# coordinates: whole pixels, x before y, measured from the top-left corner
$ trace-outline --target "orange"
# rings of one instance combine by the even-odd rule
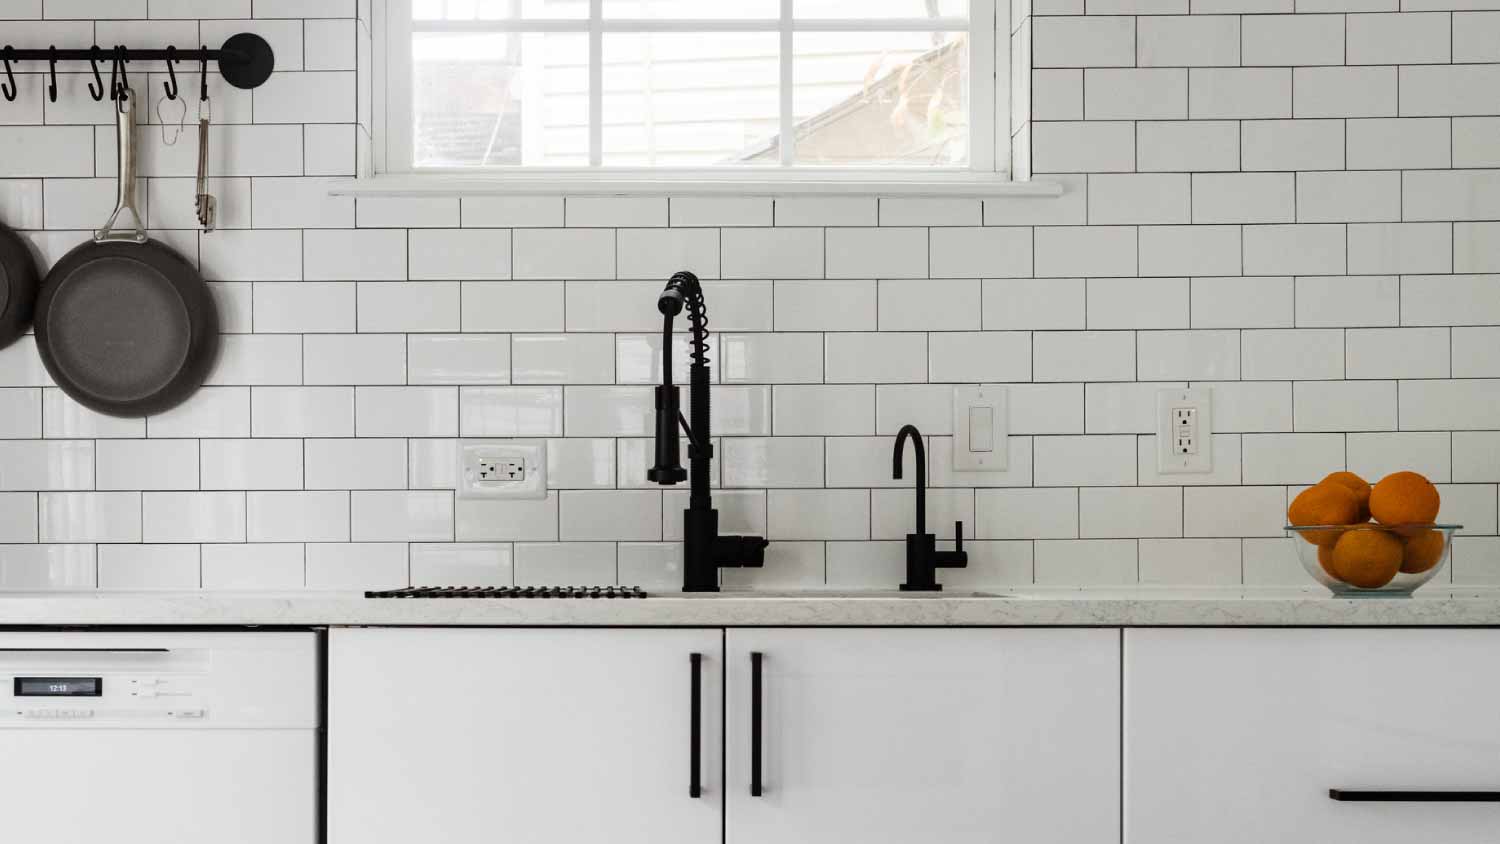
[[[1335,483],[1345,486],[1354,492],[1360,503],[1360,515],[1358,520],[1362,522],[1369,520],[1369,500],[1371,492],[1371,486],[1357,474],[1346,471],[1339,471],[1330,474],[1321,481],[1322,484]]]
[[[1358,520],[1359,504],[1355,493],[1343,485],[1324,483],[1306,489],[1297,496],[1289,507],[1287,515],[1291,524],[1296,526],[1352,524]],[[1321,546],[1332,546],[1338,541],[1341,530],[1299,532],[1306,541]]]
[[[1333,566],[1333,546],[1317,546],[1317,558],[1322,569],[1331,577],[1336,580],[1341,580]]]
[[[1364,588],[1378,588],[1390,582],[1401,568],[1404,552],[1402,540],[1390,533],[1377,529],[1357,529],[1345,532],[1334,547],[1332,556],[1334,569],[1343,581],[1354,586]]]
[[[1404,573],[1420,573],[1432,569],[1442,558],[1445,547],[1445,539],[1442,531],[1432,530],[1422,530],[1405,541],[1403,561],[1399,570]]]
[[[1375,519],[1385,525],[1431,524],[1436,520],[1440,509],[1440,496],[1434,485],[1421,475],[1415,472],[1403,471],[1389,475],[1377,483],[1372,489],[1369,504],[1371,512]]]

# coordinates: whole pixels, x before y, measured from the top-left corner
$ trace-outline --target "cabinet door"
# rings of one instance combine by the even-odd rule
[[[1125,653],[1125,838],[1128,844],[1211,841],[1216,843],[1315,842],[1493,844],[1500,835],[1500,803],[1336,802],[1329,790],[1500,790],[1500,632],[1480,630],[1344,629],[1127,630]]]
[[[1117,844],[1119,833],[1119,630],[927,629],[808,629],[800,630],[731,630],[728,635],[727,844],[786,844],[841,841],[961,844],[1004,841],[1044,844]],[[754,746],[754,654],[761,654],[760,711],[761,794],[751,796]]]
[[[716,844],[722,837],[722,632],[717,630],[357,629],[331,632],[329,663],[329,844],[471,844],[475,842]],[[701,794],[692,797],[692,654],[698,654]]]

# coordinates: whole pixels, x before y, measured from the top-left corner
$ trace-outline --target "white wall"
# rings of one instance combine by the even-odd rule
[[[1467,524],[1451,574],[1461,584],[1500,580],[1497,502],[1500,462],[1500,222],[1500,106],[1500,10],[1492,0],[1326,0],[1295,13],[1288,0],[1112,0],[1038,0],[1033,26],[1032,169],[1067,186],[1062,199],[338,199],[326,195],[328,179],[353,173],[358,143],[355,52],[367,35],[350,0],[0,0],[2,39],[18,46],[217,41],[248,28],[276,45],[278,72],[253,94],[215,87],[214,167],[222,230],[202,236],[192,228],[193,135],[166,147],[156,125],[143,129],[150,220],[157,236],[197,261],[220,299],[227,335],[211,384],[178,410],[146,420],[111,420],[84,411],[51,386],[29,338],[0,352],[0,587],[351,587],[443,582],[672,584],[684,494],[644,485],[661,279],[685,267],[709,280],[723,527],[772,537],[768,567],[727,577],[760,585],[889,586],[897,582],[912,496],[886,473],[895,430],[913,421],[929,436],[932,525],[966,521],[972,566],[947,580],[974,584],[1307,583],[1280,531],[1288,492],[1345,466],[1371,476],[1409,466],[1441,483],[1445,517]],[[0,105],[0,219],[25,233],[48,263],[82,241],[113,205],[113,127],[78,75],[65,75],[54,105],[34,64],[21,66],[21,100]],[[457,436],[549,438],[555,490],[545,502],[455,502],[452,446]],[[948,468],[951,383],[1010,383],[1012,469],[999,475],[955,476]],[[1205,477],[1155,475],[1152,409],[1158,387],[1191,383],[1215,388],[1215,472]]]

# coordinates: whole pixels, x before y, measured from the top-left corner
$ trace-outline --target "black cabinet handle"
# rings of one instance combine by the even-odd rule
[[[690,779],[689,796],[696,799],[700,797],[702,792],[701,781],[701,736],[702,728],[701,705],[702,701],[701,676],[702,654],[693,652],[690,656],[691,670],[690,760]]]
[[[750,655],[752,668],[751,679],[751,772],[750,795],[754,797],[762,797],[762,675],[763,653],[753,651]]]
[[[1500,791],[1428,791],[1406,790],[1357,790],[1329,789],[1329,799],[1344,802],[1455,802],[1459,803],[1480,802],[1500,802]]]

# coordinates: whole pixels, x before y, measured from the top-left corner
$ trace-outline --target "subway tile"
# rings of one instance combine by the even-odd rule
[[[1371,118],[1346,121],[1348,141],[1348,166],[1350,170],[1446,168],[1453,164],[1468,166],[1455,159],[1455,149],[1461,149],[1459,122],[1445,118]]]
[[[170,589],[175,590],[197,590],[201,583],[199,545],[102,545],[97,553],[99,589],[140,590]]]
[[[1310,484],[1318,482],[1332,472],[1345,468],[1345,435],[1341,433],[1279,433],[1275,434],[1246,434],[1242,436],[1243,484]]]
[[[1192,178],[1192,222],[1205,224],[1290,222],[1295,219],[1297,208],[1293,173],[1214,173],[1210,174],[1194,174]]]
[[[499,228],[561,228],[564,223],[564,198],[560,196],[463,196],[460,201],[461,219],[462,225],[466,227]]]
[[[725,569],[721,574],[721,586],[726,589],[800,589],[821,587],[825,582],[825,544],[820,542],[779,542],[766,549],[764,565],[758,568]]]
[[[250,434],[255,437],[337,437],[354,435],[354,391],[352,387],[255,387],[250,390]]]
[[[953,434],[952,400],[953,387],[941,384],[881,384],[876,386],[876,434],[894,436],[904,424],[915,424],[926,434]]]
[[[1394,276],[1314,276],[1296,278],[1296,324],[1300,327],[1393,326],[1400,322],[1400,280]]]
[[[868,539],[870,530],[870,492],[866,490],[770,490],[767,494],[767,538],[773,541],[782,540],[849,540]]]
[[[1334,224],[1250,225],[1243,230],[1244,273],[1248,275],[1343,275],[1346,271],[1346,226]]]
[[[1031,75],[1032,98],[1031,119],[1040,121],[1063,120],[1083,120],[1083,69],[1034,69]]]
[[[1033,171],[1039,174],[1068,173],[1130,172],[1136,170],[1135,124],[1128,121],[1058,121],[1037,123],[1032,125]]]
[[[1095,225],[1188,223],[1190,218],[1190,177],[1184,173],[1141,173],[1137,174],[1097,174],[1089,177],[1088,221]]]
[[[310,439],[305,441],[305,488],[312,490],[400,489],[406,488],[407,468],[407,444],[405,439],[361,439]]]
[[[1240,375],[1240,332],[1232,330],[1189,330],[1185,331],[1143,331],[1138,334],[1137,345],[1138,365],[1137,378],[1150,381],[1193,380],[1237,380]]]
[[[1243,581],[1246,586],[1305,587],[1309,581],[1308,575],[1302,566],[1292,542],[1297,541],[1286,537],[1276,538],[1249,538],[1242,540],[1242,555]]]
[[[1271,329],[1267,330],[1246,330],[1241,333],[1242,377],[1251,380],[1337,380],[1344,377],[1344,332],[1336,329]]]
[[[399,334],[305,335],[303,354],[304,382],[310,385],[339,385],[404,384],[406,377],[406,336]]]
[[[38,494],[34,493],[10,492],[0,494],[0,543],[33,543],[38,541],[39,527]]]
[[[771,434],[771,387],[767,385],[724,385],[712,387],[712,430],[726,436],[762,436]]]
[[[927,338],[924,333],[838,333],[826,335],[825,379],[832,383],[870,383],[921,382],[926,381]]]
[[[1180,474],[1164,474],[1158,470],[1157,435],[1142,435],[1137,438],[1137,462],[1138,482],[1139,486],[1233,486],[1239,484],[1241,477],[1241,435],[1216,430],[1211,440],[1210,452],[1211,468],[1208,472]]]
[[[517,543],[515,551],[515,581],[518,586],[567,584],[588,586],[601,585],[613,585],[617,582],[615,544],[606,542],[567,542],[563,543]]]
[[[713,280],[705,282],[706,298],[713,303],[713,329],[719,331],[770,331],[772,326],[772,282],[768,280]],[[658,319],[656,328],[661,327]],[[654,301],[654,296],[647,300]]]
[[[0,126],[0,178],[90,177],[94,175],[92,156],[94,141],[94,130],[87,126]]]
[[[1084,328],[1086,324],[1085,281],[1080,278],[1051,278],[1047,279],[986,279],[981,282],[981,300],[982,323],[985,330],[1049,329],[1060,330]]]
[[[1090,279],[1087,283],[1088,325],[1090,329],[1120,329],[1185,328],[1188,324],[1188,280],[1183,278],[1144,278],[1140,279]]]
[[[780,197],[774,199],[775,226],[782,227],[857,226],[878,226],[878,199],[874,197],[822,196],[804,196]],[[733,226],[760,226],[765,224],[758,220],[754,222],[735,222]]]
[[[268,334],[259,335],[221,335],[219,355],[204,383],[216,386],[241,385],[295,385],[303,382],[303,342],[301,336]]]
[[[356,541],[396,542],[419,541],[446,541],[454,538],[454,494],[446,491],[357,490],[349,493],[349,520],[350,538]]]
[[[117,437],[138,438],[145,436],[146,428],[144,419],[129,419],[110,416],[89,409],[79,404],[56,387],[42,388],[42,436],[48,439],[97,439]],[[12,346],[14,348],[27,342],[23,340]]]
[[[1149,16],[1137,18],[1137,64],[1142,67],[1162,66],[1169,67],[1234,66],[1240,65],[1241,18],[1230,15],[1198,15]]]
[[[1459,167],[1500,167],[1500,117],[1461,117],[1452,119],[1452,165]],[[1447,124],[1439,118],[1434,121]]]
[[[514,229],[512,249],[512,277],[524,279],[614,278],[616,269],[616,235],[612,229],[538,229]]]
[[[462,330],[467,332],[542,331],[562,331],[564,327],[565,305],[565,286],[561,281],[464,282],[460,285],[462,306],[460,315]],[[591,292],[604,292],[604,285],[589,284],[587,292],[580,296],[580,304],[592,300]],[[609,306],[619,303],[614,301],[598,302],[599,313],[606,313]],[[600,330],[579,319],[580,325],[574,330]],[[611,291],[617,297],[619,291]]]
[[[962,279],[935,278],[916,280],[882,280],[877,283],[879,310],[879,327],[881,331],[934,331],[976,329],[980,327],[981,281],[977,279]]]
[[[724,228],[721,233],[721,275],[725,278],[819,278],[825,276],[824,231],[818,228],[796,228],[779,226],[775,228]]]
[[[985,226],[932,228],[930,236],[931,249],[930,276],[937,278],[981,278],[1025,277],[1032,275],[1032,233],[1029,228]],[[869,274],[886,278],[893,274],[871,266]],[[830,239],[839,230],[830,230]],[[838,275],[830,269],[830,275]]]
[[[713,229],[649,229],[631,228],[618,230],[618,277],[633,279],[654,279],[667,278],[679,270],[686,269],[693,272],[701,278],[715,278],[719,276],[720,255],[719,232]]]
[[[1244,486],[1240,487],[1196,487],[1184,489],[1184,534],[1188,537],[1284,537],[1285,513],[1287,504],[1286,491],[1282,486]]]
[[[870,280],[775,280],[773,327],[778,331],[874,331],[877,326],[878,307],[877,282]]]
[[[917,226],[979,226],[982,222],[982,204],[980,200],[965,198],[923,197],[887,197],[879,200],[879,225],[888,227]]]
[[[566,413],[563,426],[567,436],[646,436],[654,431],[653,390],[645,386],[614,387],[610,386],[571,386],[566,388],[565,402],[559,395],[560,406]],[[552,424],[551,416],[540,413],[541,407],[529,409],[523,404],[512,427],[541,427],[541,423]],[[559,388],[525,388],[518,398],[522,400],[536,400]],[[490,401],[502,404],[508,396],[502,393],[494,396]],[[496,418],[496,423],[507,423],[506,417],[502,415]],[[549,434],[523,434],[528,435],[553,435]]]
[[[1136,41],[1135,18],[1130,16],[1091,16],[1077,18],[1055,17],[1037,17],[1032,20],[1032,45],[1033,67],[1078,67],[1131,66],[1135,65]]]
[[[1135,379],[1135,335],[1127,331],[1086,331],[1082,332],[1038,332],[1033,335],[1033,376],[1035,381],[1130,381]]]
[[[1004,196],[984,200],[984,224],[990,226],[1031,225],[1059,225],[1082,224],[1086,222],[1087,175],[1078,174],[1048,174],[1045,180],[1058,186],[1062,191],[1061,196],[1044,198],[1017,196]]]
[[[303,483],[303,442],[295,439],[212,439],[200,441],[200,484],[204,490],[286,490],[302,488]]]
[[[0,545],[0,588],[16,591],[47,590],[74,590],[91,589],[96,586],[97,569],[95,548],[93,544]]]
[[[407,273],[412,280],[451,280],[458,281],[503,280],[511,277],[511,230],[466,228],[462,229],[419,229],[408,232],[408,262]]]
[[[1457,482],[1500,482],[1500,432],[1488,431],[1452,432],[1453,480]]]
[[[1395,67],[1298,67],[1293,70],[1295,118],[1392,117],[1397,113],[1397,77]]]
[[[356,288],[357,309],[357,326],[360,332],[428,332],[457,331],[460,327],[460,284],[450,281],[432,282],[381,282],[359,283]]]
[[[929,272],[928,249],[928,230],[924,228],[849,228],[841,227],[826,229],[827,275],[831,278],[925,278]],[[955,269],[963,267],[962,256],[954,256]]]
[[[1449,330],[1445,328],[1367,328],[1346,331],[1347,379],[1392,378],[1445,378],[1450,376],[1450,343]],[[1463,366],[1464,356],[1455,353],[1453,360],[1457,367]],[[1455,335],[1453,345],[1456,353],[1459,343]],[[1455,370],[1454,376],[1465,377]]]
[[[1177,172],[1232,171],[1240,169],[1240,124],[1236,121],[1191,120],[1187,121],[1142,121],[1136,124],[1138,139],[1136,169],[1142,172]]]
[[[441,586],[509,586],[515,584],[516,567],[512,545],[508,543],[414,543],[409,546],[410,579],[413,584]],[[613,546],[608,549],[612,568],[613,560]],[[588,550],[575,547],[570,545],[568,551]],[[546,585],[556,585],[559,581],[553,578]]]
[[[1213,586],[1240,585],[1242,572],[1240,540],[1232,539],[1143,539],[1139,544],[1139,566],[1140,582],[1144,584],[1159,584]]]
[[[1129,277],[1137,274],[1137,244],[1136,229],[1131,226],[1091,226],[1087,227],[1039,227],[1034,230],[1035,274],[1039,277]]]
[[[1031,335],[1025,332],[984,331],[980,332],[942,332],[928,335],[928,380],[932,382],[953,383],[1030,381],[1032,372]]]
[[[613,380],[620,384],[659,384],[663,379],[663,351],[661,334],[617,334],[613,336],[616,362]],[[684,332],[675,334],[672,340],[671,361],[679,382],[687,382],[693,346],[690,335]],[[712,368],[710,375],[716,380],[720,380],[724,368],[722,362]],[[720,344],[718,338],[709,335],[709,349],[718,352]],[[720,362],[721,356],[715,354],[713,359]]]
[[[1350,274],[1408,274],[1449,272],[1453,270],[1453,240],[1452,225],[1445,223],[1366,223],[1348,225],[1348,250],[1349,270]]]
[[[458,197],[428,196],[370,196],[356,199],[356,214],[357,228],[452,228],[460,225],[460,201]],[[309,28],[315,23],[328,23],[308,21]]]
[[[292,281],[302,277],[303,267],[304,231],[267,229],[263,230],[224,230],[214,232],[212,237],[200,238],[200,268],[204,279],[212,281]]]
[[[1189,116],[1193,119],[1252,119],[1283,118],[1292,117],[1292,74],[1290,68],[1192,68],[1189,72]]]
[[[915,531],[915,492],[911,489],[878,489],[871,491],[871,536],[877,540],[900,540]],[[955,522],[962,522],[966,533],[972,537],[974,522],[974,491],[967,489],[929,489],[926,495],[926,528],[944,543],[955,537]]]
[[[1436,482],[1443,482],[1453,477],[1453,446],[1449,432],[1380,432],[1376,433],[1350,433],[1347,444],[1349,469],[1374,483],[1389,474],[1399,471],[1416,471]]]
[[[242,542],[246,540],[246,492],[225,491],[221,492],[141,492],[142,541],[150,543],[215,542]]]
[[[274,283],[258,282],[253,285],[253,322],[256,331],[262,333],[308,333],[353,332],[356,326],[356,285],[352,283]]]
[[[1154,68],[1089,68],[1084,71],[1084,118],[1091,120],[1163,120],[1186,119],[1188,115],[1188,71],[1184,68]]]
[[[1131,435],[1087,435],[1083,436],[1051,436],[1037,437],[1033,439],[1035,484],[1040,486],[1133,486],[1136,482],[1136,452],[1135,437]]]
[[[1492,485],[1458,485],[1438,484],[1442,500],[1441,509],[1437,518],[1438,522],[1462,525],[1465,533],[1493,535],[1496,531],[1496,487]]]
[[[1294,427],[1299,432],[1390,431],[1397,429],[1397,396],[1396,381],[1369,381],[1307,382],[1294,384]]]
[[[1485,222],[1481,223],[1455,223],[1453,229],[1455,271],[1462,273],[1500,271],[1500,240],[1496,239],[1500,231],[1500,223]]]
[[[725,487],[778,487],[819,487],[823,485],[824,440],[816,437],[767,437],[763,438],[728,438],[724,440],[721,462],[724,474],[723,483]]]
[[[667,225],[668,201],[666,197],[636,196],[607,196],[591,197],[579,196],[565,198],[565,218],[567,227],[610,228],[632,226],[654,226],[663,227]]]
[[[246,508],[246,537],[253,542],[344,542],[350,539],[350,493],[346,491],[252,491],[243,494]]]
[[[1416,275],[1403,277],[1400,281],[1400,299],[1401,325],[1466,325],[1500,323],[1500,275]]]
[[[457,430],[453,430],[447,398],[435,393],[427,395],[428,409],[419,416],[413,417],[407,426],[407,436],[450,436],[455,433],[464,437],[539,437],[562,436],[564,431],[564,400],[562,386],[538,387],[462,387],[458,389]],[[394,404],[403,400],[399,395],[386,397]],[[587,431],[568,430],[570,435],[588,435]],[[423,427],[431,433],[423,434],[411,433]],[[570,397],[574,390],[587,390],[591,388],[569,388]],[[569,422],[574,418],[569,407]],[[401,435],[392,429],[389,435]]]
[[[410,584],[408,550],[405,543],[313,543],[306,546],[305,572],[307,589],[361,590],[399,588]]]
[[[1391,171],[1365,172],[1306,172],[1296,174],[1296,217],[1299,222],[1313,223],[1396,221],[1402,217],[1402,194],[1401,174]]]
[[[37,531],[37,539],[44,543],[98,542],[140,542],[142,538],[142,492],[45,492],[38,496],[34,527]]]
[[[558,511],[559,491],[552,491],[543,499],[494,500],[458,498],[455,502],[455,540],[460,541],[531,541],[554,542],[558,540]]]
[[[1500,64],[1476,64],[1472,65],[1420,65],[1400,67],[1400,116],[1494,116],[1500,112]]]
[[[1242,266],[1241,228],[1237,226],[1218,226],[1193,225],[1189,226],[1143,226],[1140,230],[1140,251],[1139,274],[1147,276],[1235,275],[1240,273]]]
[[[326,178],[256,178],[251,181],[252,209],[252,225],[258,229],[353,228],[355,221],[355,205],[352,197],[330,195],[329,190],[334,180]]]
[[[97,442],[96,449],[95,484],[99,490],[190,490],[199,488],[199,444],[197,440],[157,439],[149,440],[111,439]]]
[[[1110,538],[1175,537],[1183,535],[1183,491],[1176,488],[1085,488],[1079,490],[1080,535],[1084,538]]]
[[[1191,279],[1191,326],[1196,329],[1213,328],[1283,328],[1292,326],[1295,296],[1293,279],[1286,277],[1201,277]]]
[[[719,512],[719,529],[726,535],[766,536],[767,519],[767,492],[759,490],[727,490],[714,495],[714,503]],[[667,541],[682,541],[685,522],[683,514],[688,507],[689,490],[678,488],[660,492],[664,517],[661,527],[661,538]]]
[[[26,440],[0,440],[0,491],[86,490],[94,488],[95,468],[95,443],[85,440],[30,441]]]
[[[564,305],[567,331],[629,331],[659,333],[662,325],[661,316],[654,308],[654,303],[662,288],[662,282],[601,282],[571,281],[566,284]],[[722,328],[716,306],[714,325],[715,329]],[[528,330],[550,330],[537,328]]]
[[[818,334],[720,334],[717,339],[717,359],[714,364],[722,381],[728,383],[769,384],[796,383],[820,383],[823,379],[823,336]]]
[[[1035,580],[1038,585],[1083,587],[1096,586],[1117,586],[1135,583],[1138,579],[1137,543],[1133,540],[1056,540],[1035,543]]]
[[[1239,382],[1196,383],[1195,387],[1210,387],[1213,391],[1214,415],[1214,432],[1283,432],[1292,430],[1292,385],[1284,381],[1266,382]]]
[[[1493,11],[1474,12],[1460,12],[1452,15],[1452,59],[1454,63],[1500,62],[1500,15]]]
[[[1500,170],[1458,170],[1454,171],[1423,171],[1403,173],[1400,196],[1403,219],[1409,221],[1440,220],[1496,220],[1500,215]]]
[[[1353,14],[1347,16],[1348,47],[1345,63],[1352,65],[1408,65],[1434,63],[1448,63],[1452,58],[1451,40],[1452,16],[1441,12],[1405,12],[1392,14]]]
[[[303,274],[307,280],[403,280],[407,278],[408,260],[406,231],[397,229],[362,229],[358,230],[323,230],[303,232]]]
[[[42,390],[34,387],[28,388],[8,388],[0,389],[0,438],[11,439],[38,439],[42,437],[43,427]]]
[[[617,543],[616,548],[618,577],[622,584],[641,586],[643,588],[669,591],[681,589],[683,584],[683,571],[681,543],[657,543]]]
[[[684,197],[672,197],[669,201],[669,224],[673,227],[692,227],[769,226],[773,224],[773,200],[765,197],[730,197],[688,196]]]
[[[1186,385],[1179,382],[1133,382],[1117,384],[1090,384],[1085,386],[1085,416],[1087,433],[1094,434],[1146,433],[1154,432],[1157,427],[1156,409],[1158,392],[1167,388],[1179,388]]]
[[[1243,65],[1285,67],[1344,64],[1345,19],[1342,15],[1295,14],[1291,15],[1253,15],[1242,18]]]
[[[826,480],[824,485],[830,488],[854,487],[858,488],[910,486],[915,480],[915,449],[908,447],[903,452],[903,479],[894,479],[890,470],[893,440],[889,435],[870,437],[830,437],[825,440],[826,460]],[[936,463],[935,456],[928,463],[929,471]]]
[[[1424,380],[1402,381],[1400,385],[1400,429],[1405,430],[1480,430],[1500,427],[1500,379],[1457,379],[1453,380]]]
[[[615,362],[614,342],[608,334],[525,334],[513,336],[510,344],[511,380],[517,384],[608,384],[614,380]]]
[[[1452,376],[1456,378],[1500,377],[1500,327],[1482,326],[1478,327],[1462,327],[1452,329]],[[1418,332],[1424,329],[1410,329]]]

